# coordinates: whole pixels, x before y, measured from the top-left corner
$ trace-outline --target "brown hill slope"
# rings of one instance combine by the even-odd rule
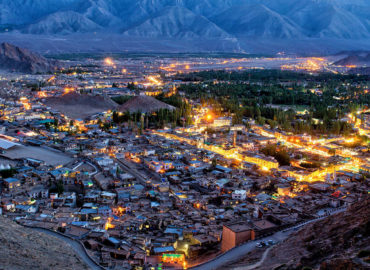
[[[49,106],[71,118],[77,119],[79,118],[83,119],[88,117],[94,114],[110,110],[112,110],[117,107],[117,104],[107,97],[97,95],[97,96],[75,93],[77,92],[71,92],[58,97],[53,97],[47,98],[44,102],[46,106]]]
[[[156,99],[152,97],[144,95],[140,95],[142,96],[137,96],[132,98],[118,108],[119,112],[124,112],[128,111],[132,113],[133,112],[140,112],[145,113],[159,111],[157,110],[164,109],[173,110],[176,108],[172,106]]]
[[[42,56],[38,54],[22,48],[17,47],[8,43],[2,43],[0,46],[0,68],[4,70],[20,72],[31,73],[42,72],[46,72],[55,70],[60,63],[58,61],[47,59]]]
[[[358,65],[356,66],[369,65],[370,63],[370,53],[364,55],[358,54],[350,55],[342,59],[341,59],[334,63],[336,65],[340,65],[344,66],[349,65]]]
[[[77,270],[88,269],[88,268],[79,258],[69,246],[56,238],[21,226],[12,221],[0,216],[0,269],[13,270],[50,269],[58,270],[71,269]]]
[[[277,269],[281,270],[290,269],[316,269],[327,270],[331,269],[335,270],[366,269],[370,269],[370,255],[365,253],[370,251],[370,198],[368,197],[363,201],[352,206],[345,212],[334,215],[322,220],[308,225],[301,230],[289,237],[288,240],[279,245],[275,246],[270,252],[265,261],[259,269]]]

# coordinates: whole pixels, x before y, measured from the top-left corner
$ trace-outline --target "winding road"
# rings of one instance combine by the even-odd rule
[[[104,268],[100,266],[89,257],[86,252],[84,248],[80,242],[73,240],[63,235],[46,229],[40,228],[34,228],[28,227],[30,228],[37,231],[53,236],[65,242],[73,248],[73,249],[76,253],[81,259],[81,260],[85,262],[88,267],[93,270],[100,270],[104,269]]]
[[[265,250],[263,254],[261,260],[256,263],[252,265],[246,266],[244,266],[233,268],[233,270],[252,270],[262,265],[262,264],[266,258],[269,252],[272,248],[272,246],[269,247],[269,248]]]

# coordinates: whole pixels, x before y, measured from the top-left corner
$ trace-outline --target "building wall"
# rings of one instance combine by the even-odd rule
[[[248,230],[240,232],[235,232],[225,226],[223,226],[222,242],[221,247],[221,251],[224,252],[247,241],[256,239],[255,238],[255,234],[253,230]]]

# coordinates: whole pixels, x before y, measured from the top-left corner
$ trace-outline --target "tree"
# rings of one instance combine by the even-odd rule
[[[131,90],[135,90],[135,88],[136,88],[134,83],[132,82],[130,83],[128,83],[127,88]]]
[[[214,169],[217,165],[217,160],[218,159],[214,158],[212,160],[212,166]]]
[[[279,163],[280,166],[290,165],[290,156],[289,154],[284,147],[277,147],[279,146],[272,144],[270,144],[265,147],[261,149],[261,152],[267,156],[271,156],[275,158]]]
[[[114,123],[120,123],[120,118],[118,112],[114,111],[112,115],[112,119]]]
[[[141,114],[140,121],[140,125],[139,134],[141,135],[143,133],[144,125],[144,114]]]
[[[59,180],[56,185],[56,190],[58,194],[59,195],[63,194],[64,190],[64,185],[62,180]]]

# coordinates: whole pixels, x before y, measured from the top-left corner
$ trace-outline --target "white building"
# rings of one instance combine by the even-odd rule
[[[232,194],[232,199],[235,200],[245,200],[247,195],[247,194],[246,190],[235,190]]]

